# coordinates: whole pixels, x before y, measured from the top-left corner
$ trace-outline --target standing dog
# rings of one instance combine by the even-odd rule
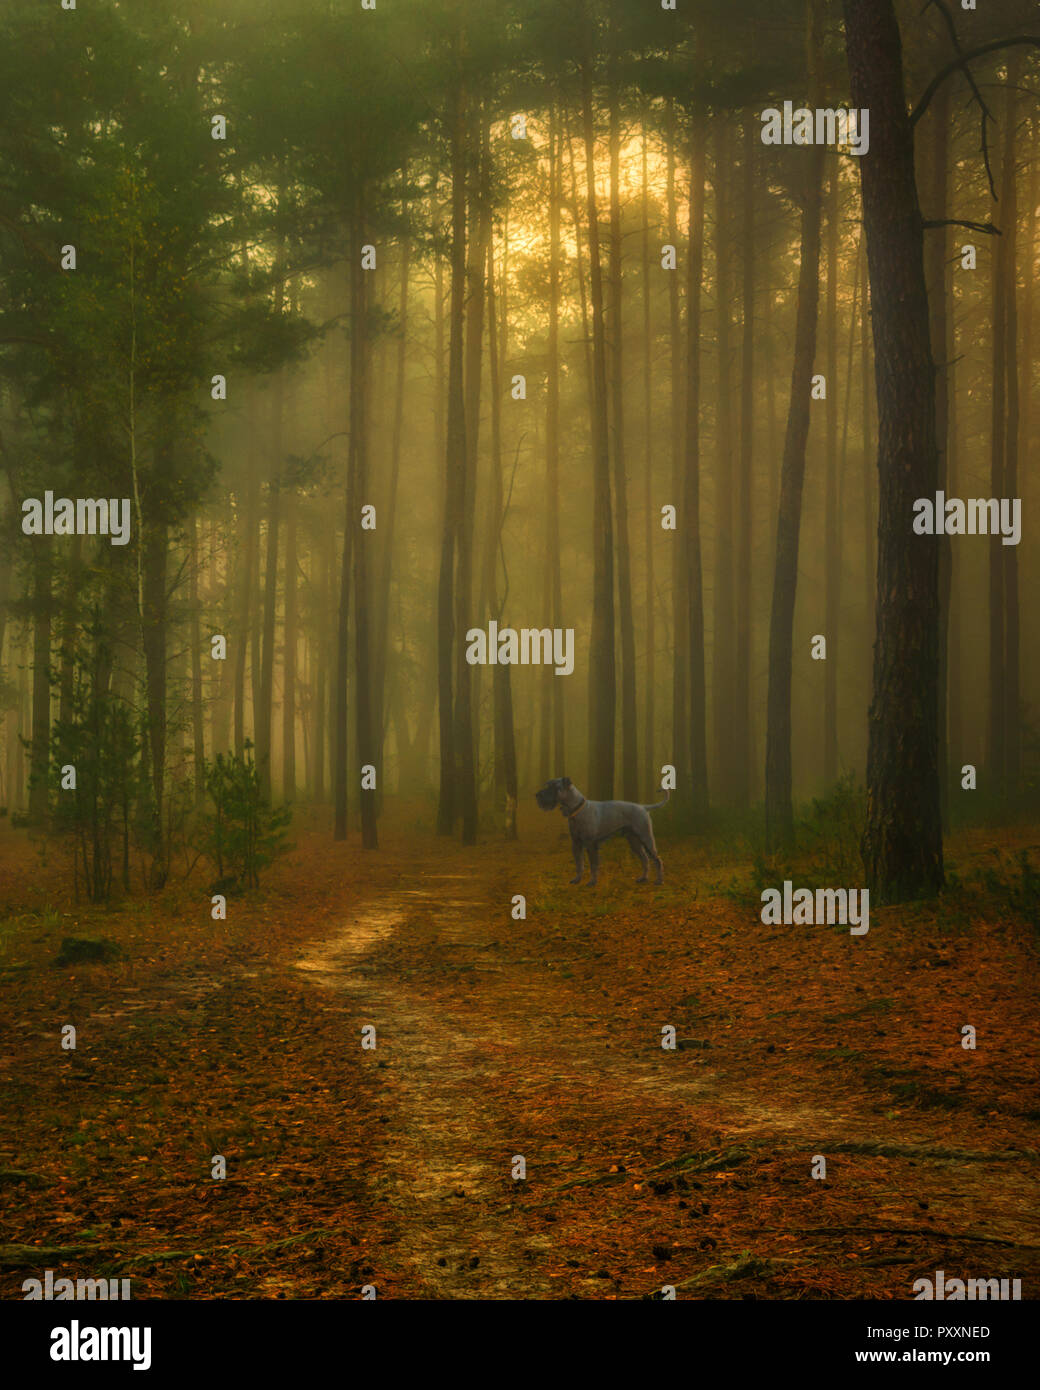
[[[656,849],[651,821],[648,812],[666,804],[671,793],[661,802],[649,806],[623,801],[592,801],[584,797],[568,777],[550,779],[535,795],[539,807],[549,812],[558,806],[567,818],[572,839],[572,848],[577,872],[571,883],[581,883],[584,866],[584,857],[587,853],[591,873],[590,886],[596,885],[598,869],[598,847],[601,842],[616,835],[623,835],[644,870],[637,882],[646,882],[649,862],[655,863],[657,884],[663,881],[662,865]]]

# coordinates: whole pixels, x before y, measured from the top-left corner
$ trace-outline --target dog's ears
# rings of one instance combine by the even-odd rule
[[[561,784],[564,788],[568,788],[572,786],[572,782],[570,778],[564,777],[559,780],[561,780]]]

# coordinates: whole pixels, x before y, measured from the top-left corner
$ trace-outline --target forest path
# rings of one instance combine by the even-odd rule
[[[1038,1249],[1034,1211],[1040,1204],[1040,1172],[1034,1152],[1014,1162],[1014,1182],[1001,1181],[1014,1154],[980,1152],[978,1143],[952,1144],[919,1114],[909,1134],[906,1118],[881,1116],[874,1096],[807,1091],[804,1100],[771,1088],[750,1065],[716,1067],[711,1051],[678,1068],[666,1050],[619,1046],[607,1000],[600,1013],[591,989],[575,991],[567,966],[590,958],[575,942],[571,956],[560,955],[559,938],[538,957],[518,955],[502,925],[502,886],[465,870],[463,858],[447,848],[439,857],[423,856],[377,899],[360,906],[295,960],[295,968],[314,982],[354,998],[359,1023],[376,1026],[378,1045],[364,1063],[378,1068],[385,1143],[373,1157],[371,1181],[388,1187],[401,1231],[394,1258],[410,1268],[420,1296],[448,1298],[540,1298],[558,1293],[541,1264],[564,1230],[535,1229],[529,1217],[569,1188],[604,1181],[611,1128],[618,1114],[636,1115],[647,1136],[693,1127],[703,1142],[783,1156],[809,1153],[878,1153],[904,1192],[908,1229],[932,1237],[919,1213],[935,1209],[940,1225],[1025,1251]],[[834,1232],[870,1230],[871,1211],[848,1212],[849,1226],[809,1224],[796,1228],[832,1245]],[[515,1183],[510,1166],[518,1153],[527,1159],[527,1182]],[[575,1163],[594,1174],[574,1180]],[[748,1237],[734,1231],[737,1250]]]

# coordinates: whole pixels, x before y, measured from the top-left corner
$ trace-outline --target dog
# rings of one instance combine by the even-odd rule
[[[589,885],[596,886],[598,870],[598,847],[601,842],[616,835],[623,835],[644,870],[637,882],[646,882],[650,861],[655,864],[657,884],[663,883],[662,863],[656,849],[649,812],[667,804],[671,793],[666,793],[665,800],[649,806],[625,801],[595,801],[587,799],[567,776],[550,779],[534,796],[541,810],[550,811],[559,807],[568,820],[572,841],[572,847],[577,873],[570,883],[580,884],[584,869],[584,858],[587,853],[591,873]]]

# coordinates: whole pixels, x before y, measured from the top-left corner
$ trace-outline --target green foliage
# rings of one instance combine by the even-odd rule
[[[821,885],[858,882],[862,875],[860,844],[866,817],[866,792],[852,772],[841,777],[830,792],[822,798],[814,798],[798,826],[799,847],[812,858],[821,879]]]
[[[129,852],[134,812],[146,787],[140,770],[141,735],[132,708],[111,693],[97,694],[84,682],[77,682],[70,694],[68,718],[53,725],[51,740],[51,823],[53,830],[72,839],[77,897],[82,883],[89,901],[105,901],[111,896],[118,858],[123,888],[129,890]],[[62,767],[75,767],[75,788],[61,789]]]
[[[1000,898],[1035,929],[1040,932],[1040,872],[1030,859],[1029,852],[1023,848],[1015,857],[1017,873],[1003,874],[989,867],[982,874],[982,881],[987,891]]]
[[[253,745],[247,740],[245,756],[218,754],[214,761],[206,763],[205,784],[213,809],[205,818],[204,845],[222,880],[232,879],[242,888],[258,887],[260,871],[268,866],[278,854],[287,848],[285,829],[291,818],[290,807],[272,807],[263,792],[260,775],[251,753]]]

